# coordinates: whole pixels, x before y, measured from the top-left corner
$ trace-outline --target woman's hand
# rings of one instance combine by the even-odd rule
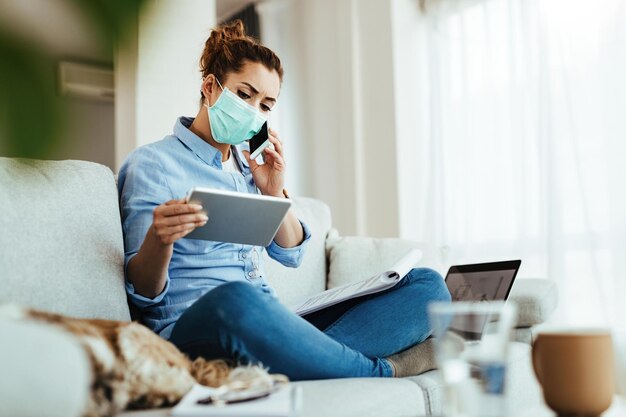
[[[206,213],[202,212],[202,206],[198,204],[192,204],[186,203],[185,199],[171,200],[155,208],[153,215],[152,231],[162,245],[166,246],[171,245],[177,240],[185,236],[197,227],[203,226],[208,220]]]
[[[263,150],[265,163],[261,166],[254,160],[250,160],[250,153],[246,151],[242,152],[248,162],[256,185],[262,194],[279,197],[283,197],[284,181],[284,176],[286,167],[283,155],[283,149],[282,142],[279,140],[277,132],[270,128],[268,134],[270,142],[274,145],[274,149],[267,147]]]
[[[127,279],[132,283],[139,294],[152,299],[162,292],[166,285],[168,268],[173,252],[173,243],[186,235],[196,228],[205,224],[208,219],[206,213],[202,212],[202,206],[195,204],[187,204],[184,199],[171,200],[155,208],[153,212],[153,221],[138,252],[129,262],[127,266]]]

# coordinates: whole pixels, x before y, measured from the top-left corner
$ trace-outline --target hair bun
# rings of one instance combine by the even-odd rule
[[[206,42],[206,47],[214,51],[218,48],[223,46],[230,41],[237,39],[246,39],[244,24],[241,20],[238,19],[230,23],[225,24],[212,30],[210,35]]]

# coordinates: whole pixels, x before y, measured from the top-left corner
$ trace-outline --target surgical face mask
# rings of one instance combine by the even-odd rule
[[[216,102],[211,106],[205,104],[208,114],[212,136],[219,143],[224,143],[233,145],[237,145],[252,138],[255,134],[259,132],[266,119],[257,109],[247,103],[227,88],[223,88],[216,78],[222,92]]]

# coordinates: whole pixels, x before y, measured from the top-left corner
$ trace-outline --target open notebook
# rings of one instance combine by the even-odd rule
[[[422,259],[422,252],[416,248],[408,252],[403,256],[385,272],[355,283],[351,283],[321,292],[292,307],[292,310],[301,316],[311,313],[347,300],[366,295],[377,293],[393,287],[404,278],[404,276]]]

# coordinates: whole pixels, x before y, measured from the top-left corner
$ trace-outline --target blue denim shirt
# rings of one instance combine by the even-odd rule
[[[176,122],[173,134],[160,141],[137,148],[127,158],[119,172],[118,187],[125,246],[125,268],[138,251],[152,222],[154,209],[169,200],[183,198],[192,187],[207,187],[249,193],[259,193],[246,160],[241,152],[243,145],[232,148],[241,172],[235,173],[222,170],[222,153],[189,130],[193,118],[180,117]],[[130,299],[142,312],[143,323],[165,338],[169,338],[176,321],[189,306],[210,290],[224,283],[234,281],[246,281],[259,286],[269,293],[274,294],[264,277],[261,253],[264,248],[248,245],[187,239],[175,241],[164,290],[154,298],[148,298],[136,292],[132,284],[126,279],[126,289]],[[283,248],[273,241],[266,249],[270,257],[289,267],[297,267],[301,262],[305,248],[311,236],[308,227],[302,222],[305,239],[300,245],[292,248]]]

